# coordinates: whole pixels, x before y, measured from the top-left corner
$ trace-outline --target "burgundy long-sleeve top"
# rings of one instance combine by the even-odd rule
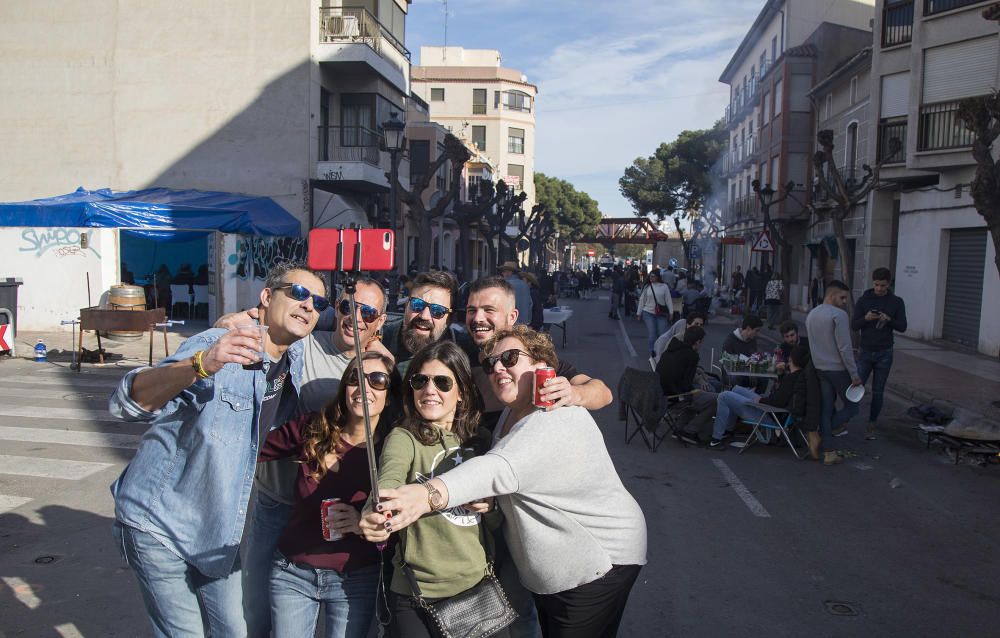
[[[337,498],[361,511],[367,501],[371,486],[366,449],[341,441],[338,447],[340,462],[337,471],[328,471],[319,483],[309,475],[310,468],[305,462],[299,464],[296,486],[297,495],[294,514],[279,540],[278,547],[282,554],[292,562],[316,568],[346,572],[379,563],[379,555],[375,545],[352,533],[345,534],[343,540],[327,541],[322,536],[321,503],[324,499]],[[306,428],[313,414],[308,414],[297,418],[270,432],[261,450],[259,460],[264,462],[293,456],[304,462],[302,446]]]

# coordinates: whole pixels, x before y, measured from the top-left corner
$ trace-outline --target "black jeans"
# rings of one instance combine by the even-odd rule
[[[554,594],[534,594],[543,638],[614,638],[617,633],[630,592],[641,569],[640,565],[619,565],[613,567],[609,572],[599,579],[566,591]]]

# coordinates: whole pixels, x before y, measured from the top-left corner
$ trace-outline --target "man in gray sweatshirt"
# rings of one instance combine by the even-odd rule
[[[825,451],[831,451],[832,437],[847,434],[846,423],[858,413],[858,405],[845,399],[845,391],[851,386],[861,385],[853,353],[850,329],[850,319],[845,310],[848,302],[848,288],[844,283],[834,280],[827,285],[823,302],[807,315],[806,324],[812,361],[820,380],[822,400],[821,433]],[[838,411],[835,407],[838,396],[843,407]]]

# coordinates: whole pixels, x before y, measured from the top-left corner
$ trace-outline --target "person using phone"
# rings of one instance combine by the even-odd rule
[[[320,309],[327,305],[325,281],[301,263],[283,263],[271,268],[260,296],[260,324],[267,327],[262,346],[260,330],[212,328],[187,339],[174,354],[151,368],[141,368],[127,373],[109,400],[110,414],[123,420],[150,424],[132,460],[111,487],[115,505],[115,529],[123,555],[135,573],[155,636],[171,636],[200,631],[221,637],[246,634],[239,550],[244,531],[259,445],[272,425],[287,421],[295,410],[303,373],[302,340],[314,329]],[[256,370],[245,368],[259,362],[261,350],[268,360]]]
[[[469,360],[457,345],[447,341],[439,341],[419,351],[412,359],[403,381],[405,414],[399,426],[393,429],[386,438],[379,466],[379,491],[412,483],[425,483],[443,471],[458,466],[488,449],[489,435],[478,427],[481,405],[478,391],[472,381]],[[482,517],[491,507],[489,502],[478,502],[445,509],[424,518],[400,533],[392,561],[394,567],[389,596],[391,615],[389,635],[399,638],[423,638],[433,634],[432,622],[417,600],[408,575],[416,580],[422,596],[433,602],[457,595],[477,585],[485,573],[487,557],[483,542]]]
[[[374,612],[377,585],[381,563],[378,549],[360,536],[359,516],[371,490],[362,402],[366,401],[377,454],[390,423],[379,425],[391,395],[400,393],[400,381],[391,359],[376,352],[365,352],[361,364],[366,383],[366,396],[361,394],[358,361],[352,358],[333,398],[321,410],[302,415],[271,431],[261,449],[260,461],[295,460],[295,512],[281,536],[272,560],[270,576],[270,610],[275,638],[313,636],[322,607],[326,638],[364,638],[368,633]],[[337,499],[331,506],[325,521],[321,521],[323,501]],[[324,539],[324,523],[331,533]]]

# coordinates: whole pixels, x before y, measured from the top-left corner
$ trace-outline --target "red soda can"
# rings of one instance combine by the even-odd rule
[[[339,498],[322,499],[321,506],[321,516],[322,534],[325,541],[332,541],[341,540],[345,535],[330,528],[327,521],[327,517],[329,510],[332,505],[341,501]]]
[[[544,367],[535,369],[533,385],[534,397],[533,406],[541,408],[549,407],[555,404],[555,400],[544,400],[541,396],[541,391],[546,381],[556,377],[556,372],[554,368],[548,367]]]

